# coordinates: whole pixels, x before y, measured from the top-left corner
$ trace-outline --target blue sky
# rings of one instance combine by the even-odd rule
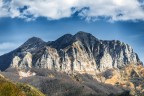
[[[92,34],[97,38],[105,40],[119,40],[128,44],[133,47],[134,51],[139,55],[140,59],[144,62],[144,42],[143,44],[144,38],[144,21],[143,0],[126,0],[128,1],[122,0],[108,0],[110,1],[103,0],[99,1],[99,0],[95,4],[95,0],[73,0],[69,1],[63,0],[49,0],[42,0],[40,3],[40,0],[24,0],[20,2],[19,0],[0,0],[0,54],[6,53],[16,48],[26,41],[29,38],[33,36],[39,37],[46,41],[52,41],[65,34],[68,33],[74,34],[79,31],[83,31],[88,32]]]

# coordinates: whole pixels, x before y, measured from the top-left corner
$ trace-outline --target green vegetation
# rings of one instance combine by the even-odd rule
[[[44,95],[37,89],[32,86],[26,84],[18,83],[17,82],[17,87],[21,89],[21,90],[25,92],[26,96],[46,96]]]
[[[39,91],[33,87],[29,85],[23,84],[20,83],[16,84],[13,83],[1,76],[0,77],[0,96],[46,96]]]

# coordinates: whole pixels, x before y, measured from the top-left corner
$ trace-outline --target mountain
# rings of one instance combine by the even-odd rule
[[[68,34],[65,35],[52,42],[45,42],[39,38],[35,37],[31,38],[18,48],[15,50],[9,53],[2,56],[0,56],[0,70],[4,70],[9,67],[17,67],[22,69],[33,68],[31,67],[38,68],[44,68],[61,71],[69,72],[73,72],[86,73],[94,75],[99,72],[102,72],[108,69],[112,68],[116,68],[120,69],[120,68],[129,64],[136,64],[136,65],[141,63],[139,58],[138,56],[129,45],[124,43],[117,40],[108,41],[106,40],[100,40],[94,37],[92,34],[84,32],[78,32],[78,33],[74,35]]]
[[[18,82],[27,83],[34,86],[48,96],[51,94],[50,96],[109,96],[125,96],[136,95],[140,95],[144,93],[144,86],[142,82],[144,82],[144,68],[137,54],[133,51],[132,47],[124,43],[117,40],[100,40],[94,36],[92,34],[80,31],[74,35],[70,34],[66,34],[54,41],[50,41],[46,42],[39,38],[33,37],[29,39],[22,45],[13,51],[4,55],[0,56],[0,70],[3,70],[2,74],[14,82]],[[36,72],[36,76],[27,77],[20,80],[17,71],[21,71],[25,71],[28,73],[32,73],[28,71]],[[16,72],[6,70],[16,69]],[[89,90],[88,92],[85,90]]]

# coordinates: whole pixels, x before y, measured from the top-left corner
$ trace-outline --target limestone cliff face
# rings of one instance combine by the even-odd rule
[[[23,58],[21,58],[17,56],[14,57],[12,61],[11,67],[23,69],[30,68],[32,68],[32,54],[28,52],[27,52]]]
[[[137,55],[130,46],[122,42],[114,40],[113,41],[99,40],[92,35],[88,33],[83,32],[79,32],[75,35],[67,34],[61,37],[55,41],[49,42],[46,43],[36,38],[33,38],[27,41],[29,43],[26,43],[20,47],[21,50],[14,52],[12,58],[11,65],[12,67],[25,68],[29,68],[33,67],[38,68],[44,68],[61,71],[69,72],[73,72],[86,73],[94,75],[98,72],[101,72],[111,68],[120,68],[127,65],[132,63],[136,65],[140,63],[140,61]],[[39,41],[34,43],[33,44],[34,41]]]

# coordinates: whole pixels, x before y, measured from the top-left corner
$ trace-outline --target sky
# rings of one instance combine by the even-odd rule
[[[42,38],[45,41],[51,41],[55,40],[61,36],[68,33],[74,34],[79,31],[84,31],[93,34],[96,38],[104,40],[119,40],[126,43],[130,45],[139,56],[144,63],[144,42],[143,44],[144,38],[144,0],[21,0],[0,0],[0,55],[7,53],[16,48],[25,42],[29,38],[34,36]]]

